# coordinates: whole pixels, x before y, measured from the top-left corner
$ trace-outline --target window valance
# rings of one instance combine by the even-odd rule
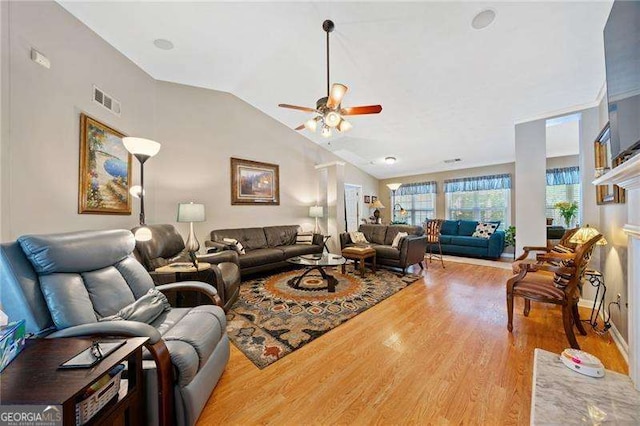
[[[548,186],[577,184],[580,183],[580,178],[579,167],[575,166],[573,167],[559,168],[555,168],[546,170],[546,181]]]
[[[430,181],[428,182],[419,182],[415,183],[403,184],[396,192],[396,196],[407,195],[412,195],[432,193],[437,193],[437,181]]]
[[[511,188],[511,174],[499,174],[497,175],[492,175],[466,178],[445,180],[444,185],[444,189],[446,193],[454,192],[475,191],[488,190],[507,189]]]

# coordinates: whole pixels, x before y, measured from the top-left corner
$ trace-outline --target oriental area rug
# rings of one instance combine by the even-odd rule
[[[297,290],[291,286],[304,271],[300,269],[258,278],[242,283],[239,298],[227,314],[227,332],[232,342],[260,369],[264,368],[401,290],[419,279],[419,275],[410,274],[404,275],[380,268],[375,275],[368,270],[364,278],[353,272],[353,265],[347,265],[346,275],[340,274],[340,267],[326,267],[326,271],[338,280],[335,293],[328,293],[327,284],[318,271],[313,271],[302,280]]]

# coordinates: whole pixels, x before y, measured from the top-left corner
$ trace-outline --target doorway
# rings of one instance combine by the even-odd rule
[[[361,217],[361,205],[360,203],[362,190],[362,186],[359,185],[345,184],[344,198],[345,202],[345,226],[346,232],[354,232],[358,230]]]

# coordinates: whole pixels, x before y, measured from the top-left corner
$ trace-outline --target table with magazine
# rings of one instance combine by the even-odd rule
[[[329,253],[324,253],[321,255],[303,255],[294,257],[287,260],[287,262],[300,266],[305,267],[305,272],[291,281],[291,287],[297,289],[301,289],[301,284],[304,278],[316,269],[327,283],[327,291],[332,293],[335,292],[335,287],[338,281],[333,275],[328,274],[324,268],[343,265],[346,261],[342,256]]]

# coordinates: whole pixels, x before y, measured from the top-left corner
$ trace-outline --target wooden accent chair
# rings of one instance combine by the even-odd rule
[[[561,253],[549,252],[538,255],[537,260],[523,260],[518,273],[508,280],[506,286],[506,294],[508,317],[508,329],[510,333],[513,328],[513,301],[516,296],[524,298],[525,302],[524,311],[525,318],[530,313],[530,300],[561,305],[565,333],[572,348],[580,349],[573,330],[574,324],[582,335],[587,334],[580,320],[578,308],[580,293],[579,285],[587,266],[595,244],[603,236],[599,234],[584,244],[577,246],[574,253]],[[558,266],[548,262],[561,262]]]
[[[524,260],[529,257],[530,253],[535,252],[546,254],[552,252],[563,253],[574,252],[576,248],[577,244],[569,242],[573,236],[580,228],[575,228],[566,230],[558,244],[554,246],[548,245],[546,247],[528,246],[523,247],[523,252],[512,264],[512,269],[514,274],[518,274],[520,271],[520,266]],[[551,261],[551,264],[557,266],[558,262],[556,261]],[[544,261],[539,261],[540,263],[544,263]]]
[[[440,259],[443,269],[445,268],[443,260],[441,242],[441,231],[442,225],[444,221],[441,219],[435,219],[431,220],[427,220],[424,225],[425,233],[427,240],[429,252],[429,256],[428,257],[430,263],[433,257]],[[433,248],[437,244],[439,254],[433,254]]]

